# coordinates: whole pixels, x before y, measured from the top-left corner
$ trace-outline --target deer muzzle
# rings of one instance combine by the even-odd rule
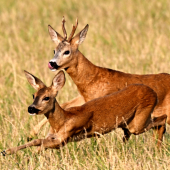
[[[51,70],[58,69],[60,67],[55,63],[57,62],[50,61],[48,64],[49,69]]]
[[[34,108],[36,107],[29,106],[28,108],[28,112],[32,115],[39,114],[37,113],[41,110]]]

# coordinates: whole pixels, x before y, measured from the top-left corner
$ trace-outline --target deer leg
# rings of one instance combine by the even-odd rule
[[[17,151],[28,147],[35,146],[40,146],[42,143],[43,139],[36,139],[26,144],[16,147],[10,148],[0,153],[3,155],[3,156],[13,154],[17,152]]]
[[[52,136],[50,138],[44,139],[36,139],[30,142],[20,146],[16,147],[10,148],[0,153],[4,156],[6,155],[10,155],[13,154],[20,150],[30,147],[35,146],[39,146],[38,149],[39,153],[42,149],[47,148],[53,148],[58,149],[61,145],[62,143],[62,145],[68,143],[64,141],[66,140],[65,139],[67,139],[67,137],[64,139],[63,140],[56,138]]]
[[[154,139],[155,137],[155,133],[157,133],[158,135],[158,140],[157,144],[159,148],[160,147],[163,140],[163,135],[166,131],[166,123],[167,115],[161,115],[163,116],[153,118],[152,122],[151,122],[147,128],[148,129],[152,128],[153,127],[155,132],[153,135]]]
[[[35,146],[39,146],[38,149],[40,151],[45,148],[51,148],[58,149],[62,144],[62,146],[66,144],[67,143],[69,138],[74,132],[75,131],[71,131],[72,127],[71,126],[67,129],[66,130],[65,126],[60,129],[60,130],[57,134],[53,133],[49,134],[47,138],[45,139],[36,139],[23,145],[17,147],[11,148],[8,149],[0,153],[3,155],[3,156],[13,154],[17,152],[19,150],[29,147]]]
[[[41,122],[36,125],[30,133],[30,135],[27,139],[27,141],[33,140],[32,139],[33,137],[37,136],[37,135],[39,131],[48,121],[49,120],[45,117]]]
[[[130,137],[131,135],[130,131],[128,129],[124,128],[121,129],[124,131],[123,142],[126,143]]]
[[[72,100],[61,105],[62,108],[65,109],[70,107],[83,105],[85,102],[83,97],[81,96],[79,96],[77,97]],[[36,125],[30,133],[30,135],[27,139],[27,141],[33,140],[31,139],[36,136],[37,136],[37,135],[39,131],[48,121],[45,117],[41,122]]]
[[[163,135],[166,131],[166,125],[161,125],[163,126],[158,126],[156,130],[156,131],[158,134],[158,142],[157,143],[158,147],[160,147],[163,140]]]
[[[65,109],[76,106],[80,106],[84,104],[85,102],[84,98],[82,97],[84,96],[80,96],[79,94],[79,96],[73,99],[72,100],[65,103],[60,106],[64,109]]]
[[[161,115],[163,116],[152,118],[154,119],[150,119],[150,122],[147,127],[139,129],[139,130],[133,133],[133,134],[137,135],[149,130],[150,129],[154,127],[154,128],[157,127],[158,139],[158,144],[157,142],[158,147],[160,147],[162,142],[163,136],[163,135],[166,131],[166,123],[167,115]]]
[[[143,104],[146,104],[144,103],[143,102],[141,106],[140,104],[136,110],[135,116],[133,120],[128,124],[129,131],[134,134],[137,135],[149,130],[150,129],[154,127],[163,126],[165,126],[166,121],[167,117],[167,115],[163,115],[158,117],[154,117],[152,120],[151,116],[152,110],[153,112],[154,105],[151,105],[146,107],[146,105],[144,108]],[[161,135],[161,131],[160,129],[160,133]],[[161,136],[160,137],[161,139]]]

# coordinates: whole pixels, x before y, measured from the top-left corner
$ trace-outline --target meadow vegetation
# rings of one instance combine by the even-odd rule
[[[1,0],[0,3],[0,151],[10,147],[17,146],[26,143],[30,131],[35,124],[42,120],[43,116],[30,116],[27,111],[27,107],[32,103],[32,95],[34,91],[24,76],[23,70],[29,71],[44,81],[47,85],[51,84],[52,79],[56,73],[49,70],[47,65],[49,60],[53,58],[53,50],[55,46],[50,39],[48,32],[48,23],[62,35],[61,22],[63,14],[66,20],[66,29],[69,34],[77,16],[79,20],[77,32],[81,30],[86,24],[89,24],[89,30],[85,41],[79,48],[82,53],[91,61],[97,65],[131,73],[143,74],[158,73],[163,72],[170,73],[170,0],[161,0],[157,1],[153,0],[130,0],[126,1],[122,0],[109,0],[105,1],[101,0],[88,0],[84,1],[76,0],[69,1],[65,0],[43,0],[39,1],[19,0]],[[20,151],[16,154],[4,157],[0,155],[0,169],[27,169],[31,170],[36,169],[40,170],[51,169],[72,169],[124,169],[128,170],[157,169],[170,169],[170,127],[167,125],[167,131],[164,137],[164,141],[161,150],[158,149],[152,137],[153,133],[152,130],[139,136],[132,136],[126,145],[123,144],[122,139],[123,134],[121,130],[117,130],[98,139],[93,138],[84,140],[76,143],[70,143],[66,146],[58,150],[48,150],[44,151],[39,155],[34,147]],[[75,97],[78,93],[76,87],[68,75],[66,74],[66,84],[57,97],[59,103],[63,103]],[[44,138],[47,133],[49,128],[49,124],[44,126],[38,136],[40,138]]]

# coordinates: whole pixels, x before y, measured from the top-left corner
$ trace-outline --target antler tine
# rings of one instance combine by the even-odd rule
[[[72,31],[68,39],[68,42],[70,42],[72,38],[73,37],[75,32],[78,25],[78,19],[76,19],[76,24],[77,25],[73,26]]]
[[[64,25],[66,21],[65,20],[64,16],[63,15],[62,23],[62,27],[64,35],[64,38],[66,41],[67,37],[67,33],[65,27],[65,25]]]

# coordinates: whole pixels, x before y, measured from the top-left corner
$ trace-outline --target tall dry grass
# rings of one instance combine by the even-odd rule
[[[60,0],[56,1],[52,0],[32,1],[26,0],[22,1],[16,0],[1,0],[0,3],[0,149],[1,151],[9,147],[16,146],[25,143],[30,130],[36,124],[44,117],[38,116],[31,117],[27,112],[27,107],[32,101],[32,94],[34,91],[27,82],[26,78],[24,77],[23,70],[27,70],[40,78],[49,85],[52,79],[56,73],[50,71],[47,66],[48,61],[53,57],[53,50],[54,46],[48,34],[47,24],[52,25],[58,32],[62,33],[61,26],[61,21],[63,14],[66,19],[66,26],[68,33],[71,31],[71,24],[75,22],[77,16],[79,20],[78,32],[88,23],[90,27],[85,41],[80,47],[80,51],[90,60],[97,65],[120,70],[125,72],[143,74],[165,72],[170,73],[170,5],[170,1],[166,0],[152,1],[128,0],[129,1],[120,0],[106,0],[108,1],[96,0],[92,1],[88,0],[84,1],[72,0],[73,1]],[[77,143],[71,143],[59,150],[47,150],[38,155],[34,147],[20,151],[14,155],[4,157],[0,156],[0,169],[129,169],[170,169],[170,128],[168,127],[165,135],[162,149],[158,150],[152,137],[152,131],[146,133],[139,136],[132,136],[126,146],[122,142],[122,130],[117,130],[99,139],[87,139]],[[65,86],[58,95],[58,100],[60,104],[74,98],[78,93],[76,87],[67,74],[67,81]],[[46,125],[42,130],[38,136],[42,138],[47,134],[49,125]]]

